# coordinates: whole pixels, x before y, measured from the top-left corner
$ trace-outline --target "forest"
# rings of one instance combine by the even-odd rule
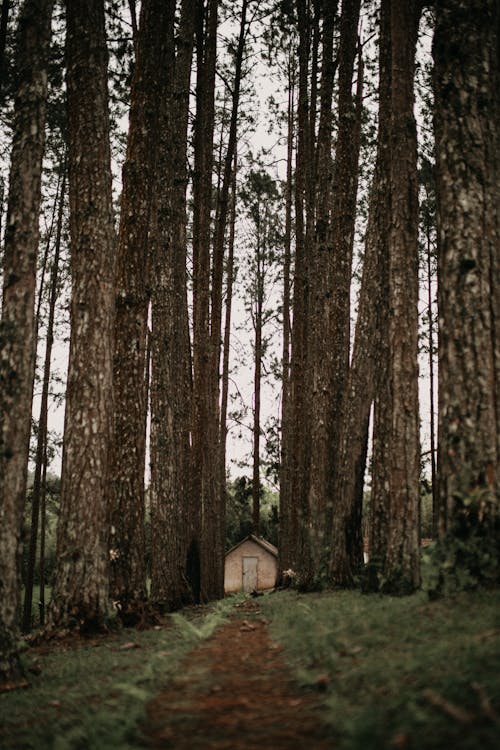
[[[319,602],[317,617],[330,621],[325,596],[349,618],[349,595],[370,619],[384,601],[403,615],[415,598],[452,611],[459,596],[477,595],[485,613],[497,595],[500,573],[500,0],[464,0],[2,0],[0,23],[0,683],[14,689],[26,678],[26,644],[158,628],[193,611],[224,613],[224,563],[227,550],[250,533],[277,544],[277,599],[261,606],[276,638],[288,639],[283,629],[296,595]],[[481,685],[476,691],[484,713],[498,730],[495,706]],[[450,717],[454,705],[435,693],[428,701]],[[249,603],[242,627],[256,637]]]

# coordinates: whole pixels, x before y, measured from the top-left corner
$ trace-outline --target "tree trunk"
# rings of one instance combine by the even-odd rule
[[[39,217],[42,161],[45,143],[45,119],[47,92],[47,59],[53,2],[49,0],[26,0],[21,11],[16,59],[17,84],[14,106],[14,122],[4,260],[2,314],[0,326],[0,625],[0,681],[19,670],[16,641],[16,630],[20,599],[21,534],[25,501],[35,357],[36,347],[34,310],[36,281],[36,266],[39,236]]]
[[[110,479],[109,452],[112,437],[113,409],[112,371],[114,311],[114,236],[111,179],[107,78],[107,54],[104,18],[104,3],[100,0],[67,2],[67,82],[69,137],[69,181],[72,288],[71,305],[71,331],[62,470],[61,504],[58,528],[56,577],[51,608],[51,625],[57,627],[77,626],[81,629],[102,627],[111,613],[109,597],[109,530],[110,520],[108,490]]]
[[[35,468],[32,495],[32,507],[29,552],[25,586],[23,617],[23,630],[26,634],[31,629],[33,588],[38,532],[38,525],[42,487],[43,460],[47,441],[48,406],[55,312],[59,283],[59,266],[64,210],[64,205],[66,197],[66,159],[62,167],[63,172],[60,190],[56,236],[50,283],[49,314],[47,326],[44,368],[38,426]]]
[[[286,424],[287,430],[284,440],[287,450],[284,457],[286,462],[283,470],[288,478],[280,493],[281,524],[279,567],[280,572],[291,569],[297,574],[307,567],[307,529],[309,521],[307,499],[308,452],[307,444],[308,420],[306,392],[308,309],[308,264],[310,249],[310,235],[307,231],[307,217],[311,212],[312,207],[306,197],[311,193],[309,184],[314,170],[310,163],[310,128],[308,79],[309,75],[310,23],[306,0],[296,0],[299,30],[298,63],[297,143],[295,173],[295,228],[296,238],[293,301],[293,323],[292,327],[289,394],[289,419]]]
[[[290,377],[291,305],[292,223],[293,187],[293,170],[295,99],[295,78],[294,59],[291,52],[288,67],[288,101],[287,124],[287,159],[285,213],[284,257],[283,274],[283,328],[281,438],[280,473],[279,520],[279,540],[280,560],[286,561],[290,554],[284,546],[290,544],[291,505],[290,470],[290,460],[289,456],[291,436],[290,431]],[[278,580],[282,574],[283,567],[278,573]]]
[[[208,0],[205,30],[205,15],[202,1],[200,2],[196,35],[198,68],[197,73],[196,116],[194,130],[194,168],[193,191],[194,206],[193,221],[193,330],[194,418],[193,444],[194,454],[194,494],[198,499],[201,516],[201,594],[204,601],[221,598],[224,590],[224,550],[220,532],[225,520],[220,517],[220,498],[217,490],[218,424],[210,410],[212,405],[211,396],[212,391],[209,312],[210,302],[210,230],[211,220],[215,77],[218,4],[217,0]]]
[[[388,469],[388,440],[390,392],[388,365],[388,326],[389,304],[388,238],[390,229],[391,203],[390,180],[391,87],[392,75],[391,55],[390,0],[382,0],[381,7],[379,53],[379,124],[377,150],[376,179],[373,197],[375,202],[374,238],[377,243],[377,286],[376,321],[377,339],[375,343],[377,360],[373,414],[372,483],[370,505],[369,564],[367,586],[368,590],[379,590],[379,575],[384,566],[390,509]]]
[[[420,463],[418,389],[418,201],[416,126],[413,113],[415,56],[420,6],[415,0],[391,5],[392,76],[391,119],[391,224],[389,236],[389,377],[391,396],[389,412],[390,425],[388,440],[390,511],[386,547],[383,591],[399,594],[412,593],[419,585],[420,489],[419,485]]]
[[[260,235],[260,228],[261,222],[259,217],[257,229],[256,264],[256,292],[254,322],[255,329],[254,346],[254,398],[253,421],[253,468],[252,491],[252,525],[254,535],[260,536],[260,498],[261,494],[260,475],[260,444],[261,428],[260,424],[261,408],[261,391],[263,344],[262,340],[264,292],[264,266],[263,254],[266,250],[263,239]]]
[[[156,607],[174,609],[192,600],[193,596],[186,573],[186,560],[190,537],[190,466],[191,370],[189,344],[186,280],[185,202],[186,184],[186,160],[189,89],[194,29],[193,16],[194,2],[183,2],[180,35],[180,46],[176,61],[175,80],[169,84],[174,88],[162,94],[163,107],[161,112],[158,181],[156,189],[157,215],[156,247],[153,260],[152,291],[152,321],[151,456],[152,580],[151,595]],[[172,14],[171,41],[173,53],[174,18]]]
[[[231,324],[234,277],[235,276],[234,261],[237,191],[237,173],[238,169],[237,155],[235,151],[231,187],[230,226],[229,232],[228,251],[226,270],[226,288],[225,309],[222,374],[221,385],[220,443],[221,456],[219,469],[220,473],[220,489],[224,496],[224,504],[226,493],[226,465],[227,427],[227,415],[229,388],[230,356]]]
[[[161,74],[164,67],[170,64],[166,50],[168,30],[173,24],[174,4],[158,0],[145,0],[142,4],[132,88],[126,160],[123,171],[120,220],[118,239],[115,305],[115,343],[113,367],[115,408],[114,413],[114,437],[112,455],[113,480],[111,489],[111,591],[113,600],[119,601],[120,615],[128,621],[133,620],[144,606],[146,590],[144,520],[145,413],[147,408],[145,396],[146,383],[144,379],[149,292],[148,268],[149,264],[148,234],[158,143],[158,103],[161,99]]]
[[[435,372],[435,343],[432,290],[432,282],[433,278],[432,265],[431,226],[429,216],[426,219],[426,261],[427,279],[428,329],[427,333],[428,337],[429,359],[429,407],[430,411],[429,418],[430,442],[431,470],[432,510],[432,534],[435,538],[438,533],[439,520],[437,490],[435,423],[435,386],[434,382]]]
[[[499,38],[500,6],[498,0],[467,2],[460,0],[442,0],[437,5],[436,28],[434,47],[435,73],[435,123],[437,171],[439,315],[439,384],[438,487],[441,512],[440,532],[458,535],[465,539],[496,522],[498,535],[500,432],[500,326],[499,125]]]
[[[237,130],[243,59],[247,29],[246,13],[247,15],[248,0],[242,0],[239,34],[235,57],[235,67],[232,91],[232,103],[227,148],[225,156],[220,190],[218,195],[216,223],[213,253],[210,328],[210,365],[209,369],[210,391],[209,420],[213,422],[212,433],[216,440],[212,447],[213,455],[212,461],[217,466],[222,451],[218,442],[220,435],[220,417],[219,413],[221,333],[222,317],[222,295],[225,239],[229,204],[229,194],[234,156],[236,152]],[[218,566],[222,565],[225,548],[225,488],[216,484],[215,496],[219,499],[216,514],[218,528],[216,542],[218,549]],[[225,467],[223,473],[217,472],[216,476],[225,482]]]

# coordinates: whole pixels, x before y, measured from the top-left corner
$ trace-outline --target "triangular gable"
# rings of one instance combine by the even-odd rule
[[[277,558],[278,556],[278,549],[272,544],[268,541],[262,538],[256,536],[252,534],[250,534],[235,545],[231,549],[226,552],[226,556],[231,553],[247,541],[252,541],[257,544],[261,547],[267,552]]]

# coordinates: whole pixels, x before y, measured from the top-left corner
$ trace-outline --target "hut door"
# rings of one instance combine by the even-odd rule
[[[257,589],[257,575],[258,557],[243,556],[243,592],[250,592]]]

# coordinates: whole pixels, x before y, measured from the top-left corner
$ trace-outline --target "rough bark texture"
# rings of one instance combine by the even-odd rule
[[[459,0],[442,0],[437,3],[436,31],[434,45],[436,112],[435,117],[438,213],[439,338],[439,463],[440,533],[457,529],[457,523],[470,530],[493,515],[498,516],[499,499],[500,337],[500,280],[499,276],[500,240],[499,217],[500,191],[499,158],[499,39],[500,5],[497,0],[466,2]]]
[[[186,281],[186,156],[190,77],[194,29],[192,0],[183,2],[174,80],[169,84],[174,87],[162,94],[163,103],[160,126],[160,144],[156,193],[157,221],[155,250],[152,265],[152,342],[153,358],[151,392],[151,505],[152,535],[152,575],[151,596],[156,605],[172,609],[196,598],[196,583],[187,579],[186,562],[189,543],[200,535],[191,516],[190,499],[190,466],[191,378]],[[173,3],[170,30],[172,50],[170,68],[174,68],[173,54],[174,8]]]
[[[379,50],[379,122],[376,173],[378,183],[376,191],[377,196],[375,238],[377,242],[378,268],[377,276],[378,294],[376,309],[377,351],[377,365],[375,377],[375,390],[373,418],[372,481],[370,509],[369,569],[368,588],[378,590],[378,573],[384,564],[390,512],[390,503],[388,477],[388,440],[390,395],[388,344],[389,288],[388,255],[388,242],[391,210],[390,173],[391,82],[392,78],[391,53],[390,0],[382,0],[381,6]]]
[[[310,21],[305,0],[296,0],[299,32],[298,63],[297,141],[295,171],[295,228],[296,234],[293,299],[293,324],[292,328],[289,393],[289,418],[286,424],[287,433],[284,437],[286,447],[284,471],[287,480],[280,490],[280,519],[279,571],[291,569],[297,573],[306,567],[308,527],[307,484],[308,453],[306,440],[308,420],[305,386],[306,382],[308,313],[308,260],[311,243],[307,228],[307,218],[313,208],[305,198],[311,194],[310,185],[313,169],[310,157],[310,115],[308,82],[310,42]]]
[[[364,478],[366,463],[370,410],[374,395],[377,342],[376,311],[379,299],[378,268],[379,245],[384,240],[380,233],[380,209],[386,187],[381,184],[380,153],[378,153],[371,195],[362,278],[353,351],[346,389],[343,395],[341,422],[339,428],[338,444],[333,496],[335,500],[333,520],[330,565],[330,577],[335,584],[350,585],[363,563],[363,542],[361,524]],[[362,112],[363,64],[360,49],[358,63],[358,81],[356,99],[356,118],[353,136],[353,149],[359,154]],[[380,112],[379,108],[379,134],[380,130]]]
[[[114,415],[114,437],[112,454],[111,533],[110,546],[112,550],[111,589],[113,599],[119,602],[121,615],[128,618],[143,606],[146,596],[144,517],[144,476],[145,454],[144,414],[146,410],[145,356],[149,298],[148,259],[148,234],[158,140],[158,103],[160,99],[160,76],[166,62],[165,49],[168,24],[174,13],[163,0],[145,0],[142,4],[135,65],[131,91],[131,101],[126,159],[123,171],[120,222],[118,238],[115,304],[115,343],[113,369],[115,406]]]
[[[39,236],[38,226],[41,188],[41,172],[45,141],[45,118],[47,91],[47,58],[53,2],[49,0],[26,0],[20,15],[16,61],[17,82],[14,109],[14,119],[3,277],[2,319],[0,325],[0,681],[18,667],[15,641],[16,619],[19,611],[21,535],[25,498],[36,343],[34,311],[36,278],[36,265]]]
[[[218,422],[210,412],[211,405],[210,348],[210,241],[214,116],[214,99],[218,0],[209,0],[205,19],[203,3],[199,3],[196,37],[198,66],[197,75],[196,114],[194,130],[194,159],[193,194],[194,202],[193,225],[193,339],[194,417],[193,443],[194,459],[194,494],[200,506],[202,535],[201,542],[201,596],[206,601],[223,596],[224,558],[224,520],[221,516],[220,496],[217,491],[218,479],[217,464]]]
[[[112,371],[114,311],[114,237],[111,183],[107,79],[107,55],[103,0],[73,0],[67,3],[67,39],[66,43],[69,138],[69,181],[72,291],[71,304],[71,331],[62,470],[61,503],[57,543],[57,568],[51,608],[51,625],[56,626],[77,625],[83,629],[101,626],[110,613],[109,590],[109,449],[112,436],[113,406]]]
[[[279,499],[280,531],[279,545],[280,553],[280,560],[286,560],[288,553],[282,547],[291,542],[289,533],[291,512],[289,499],[291,495],[289,450],[291,437],[290,432],[290,356],[291,328],[291,280],[292,258],[292,215],[293,193],[293,161],[294,139],[295,99],[295,59],[293,53],[290,53],[288,68],[288,87],[287,140],[287,160],[286,183],[285,214],[284,258],[283,271],[283,338],[282,361],[282,396],[280,474],[280,495]],[[279,579],[282,571],[278,571]]]
[[[332,262],[332,227],[330,221],[332,178],[332,106],[335,69],[333,50],[333,34],[337,3],[325,4],[322,32],[322,67],[320,111],[317,150],[317,209],[312,266],[310,273],[310,325],[308,366],[311,383],[311,418],[309,439],[312,445],[308,489],[308,502],[310,517],[310,559],[311,569],[307,571],[308,584],[312,585],[327,557],[326,509],[332,467],[330,463],[331,435],[330,403],[331,399],[330,379],[332,370],[331,323],[328,316],[328,310],[331,291],[327,280],[329,267]]]
[[[419,567],[420,467],[418,391],[418,203],[416,126],[413,112],[414,100],[414,63],[419,14],[415,0],[407,0],[403,3],[391,3],[392,74],[391,119],[391,224],[389,236],[389,374],[391,392],[390,417],[390,429],[388,434],[389,488],[391,507],[384,570],[384,590],[401,594],[413,592],[420,583]]]

